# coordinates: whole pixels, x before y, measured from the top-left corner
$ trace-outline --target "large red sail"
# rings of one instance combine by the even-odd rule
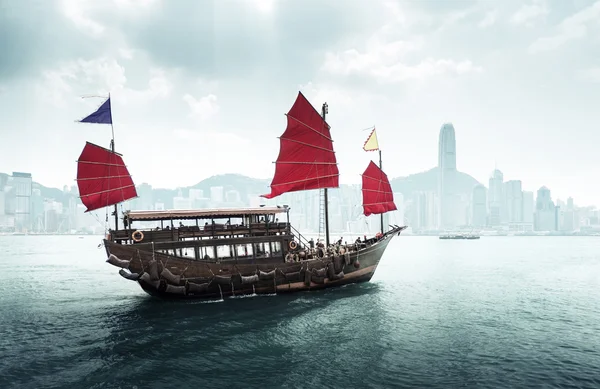
[[[335,154],[333,148],[333,142],[330,135],[330,127],[300,91],[296,100],[287,115],[287,127],[280,139],[280,152],[276,162],[276,170],[271,185],[271,193],[261,196],[269,199],[288,192],[325,188],[332,188],[339,187],[339,173]]]
[[[89,142],[87,142],[78,160],[77,182],[79,189],[80,197],[83,203],[87,208],[86,212],[120,203],[129,199],[137,197],[137,192],[130,174],[124,163],[121,155],[112,151]]]
[[[372,214],[380,214],[395,210],[397,209],[393,199],[393,194],[392,189],[386,174],[372,161],[371,161],[362,176],[362,190],[364,215],[368,216]]]

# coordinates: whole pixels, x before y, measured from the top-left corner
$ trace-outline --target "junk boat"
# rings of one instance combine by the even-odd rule
[[[117,267],[121,276],[138,283],[144,291],[153,296],[188,299],[213,299],[228,296],[281,293],[320,289],[367,281],[371,279],[388,245],[407,226],[383,226],[383,214],[396,209],[389,180],[381,168],[381,155],[374,128],[363,147],[365,151],[379,150],[379,167],[371,161],[362,175],[363,214],[381,214],[381,230],[373,237],[345,244],[340,240],[331,244],[329,235],[327,190],[339,187],[339,174],[329,126],[325,120],[328,108],[325,102],[320,115],[300,91],[287,116],[287,127],[280,139],[280,149],[270,193],[262,196],[269,199],[289,192],[320,189],[324,213],[325,243],[308,240],[289,223],[289,206],[264,206],[253,208],[147,211],[124,211],[121,229],[116,205],[138,196],[135,185],[121,155],[115,152],[114,129],[109,149],[87,142],[78,160],[77,181],[82,202],[89,211],[107,207],[114,206],[115,229],[109,230],[103,242],[109,263]],[[79,122],[113,124],[109,98],[93,113]],[[152,221],[158,226],[148,227]]]

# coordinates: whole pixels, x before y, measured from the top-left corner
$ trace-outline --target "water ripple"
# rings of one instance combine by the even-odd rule
[[[408,237],[392,242],[372,282],[319,292],[277,296],[244,296],[207,302],[174,302],[155,300],[145,295],[136,284],[119,278],[115,269],[104,263],[104,252],[96,250],[92,240],[73,237],[0,237],[0,252],[5,253],[0,269],[0,388],[163,388],[231,386],[249,388],[362,387],[476,388],[521,387],[600,388],[600,303],[596,296],[600,281],[599,240],[592,238],[493,238],[472,242],[446,242],[432,238]]]

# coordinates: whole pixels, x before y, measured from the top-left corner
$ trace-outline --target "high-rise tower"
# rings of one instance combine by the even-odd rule
[[[456,170],[456,150],[455,129],[451,123],[446,123],[441,126],[439,137],[438,164],[438,208],[439,222],[438,224],[440,228],[447,228],[455,226],[456,220],[455,214],[458,208],[456,190],[455,192]]]

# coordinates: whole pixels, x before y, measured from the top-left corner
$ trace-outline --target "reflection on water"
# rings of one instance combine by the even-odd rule
[[[0,237],[0,252],[5,253],[0,271],[0,388],[124,388],[211,387],[222,386],[252,388],[289,387],[516,387],[552,386],[600,387],[600,379],[597,368],[600,364],[600,304],[596,294],[600,283],[599,243],[591,238],[494,238],[477,241],[440,241],[434,237],[403,237],[392,242],[372,282],[311,293],[229,298],[219,302],[167,301],[150,298],[137,285],[118,276],[117,269],[103,262],[105,252],[96,249],[97,241],[88,237]]]

